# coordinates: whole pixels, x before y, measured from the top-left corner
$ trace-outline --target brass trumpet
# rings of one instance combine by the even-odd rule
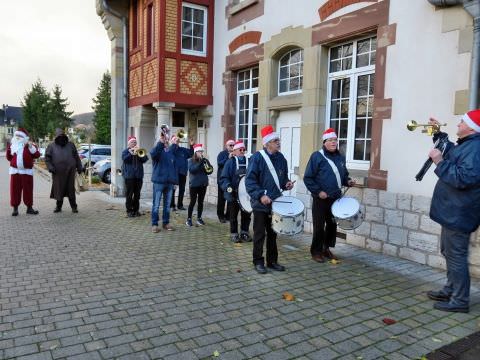
[[[412,120],[408,122],[406,126],[409,131],[413,131],[417,128],[419,127],[423,127],[422,132],[423,133],[425,133],[430,136],[440,131],[441,126],[446,126],[447,124],[419,124],[414,120]]]
[[[176,135],[179,139],[183,139],[187,137],[187,133],[183,130],[185,129],[181,129],[177,131]]]
[[[134,155],[135,155],[141,158],[145,157],[147,154],[147,150],[143,148],[139,148],[134,151]]]

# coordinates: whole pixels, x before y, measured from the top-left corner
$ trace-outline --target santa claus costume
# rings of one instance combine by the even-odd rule
[[[33,209],[33,167],[34,159],[40,157],[40,153],[37,146],[29,142],[28,132],[24,128],[20,128],[15,132],[11,143],[7,147],[6,159],[10,162],[9,173],[11,177],[10,182],[10,203],[13,208],[12,216],[18,216],[18,206],[20,205],[23,192],[23,201],[27,208],[26,214],[38,215],[38,211]]]

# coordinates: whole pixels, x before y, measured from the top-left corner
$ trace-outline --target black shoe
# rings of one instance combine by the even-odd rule
[[[446,294],[441,291],[436,291],[432,290],[427,292],[427,297],[432,300],[444,302],[448,302],[450,300],[450,296]]]
[[[40,212],[38,210],[34,210],[32,207],[28,207],[26,213],[32,215],[36,215]]]
[[[267,272],[267,270],[263,264],[256,264],[255,267],[255,271],[256,269],[257,273],[262,274],[266,274]]]
[[[178,209],[179,210],[183,210],[181,211],[188,210],[186,208],[182,206],[178,206],[177,210]]]
[[[19,212],[18,214],[18,207],[13,207],[12,217],[13,216],[18,216]]]
[[[138,211],[137,211],[132,214],[136,217],[139,217],[143,215]]]
[[[244,242],[251,242],[252,240],[252,238],[250,237],[248,233],[242,232],[240,236],[241,241]]]
[[[53,212],[56,213],[57,213],[61,212],[62,208],[60,207],[56,207]]]
[[[225,223],[228,221],[224,218],[219,218],[220,223]]]
[[[72,213],[78,213],[78,208],[76,207],[72,207]]]
[[[267,267],[273,270],[278,271],[285,271],[285,267],[277,263],[274,263],[267,265]]]
[[[439,301],[440,302],[436,302],[433,306],[435,310],[436,309],[442,311],[451,312],[468,313],[469,311],[469,306],[460,306],[453,304],[449,302]]]
[[[171,211],[175,211],[176,213],[177,209],[176,207],[175,207],[171,207]]]
[[[135,213],[133,212],[128,212],[127,214],[127,218],[128,217],[130,218],[135,217]]]

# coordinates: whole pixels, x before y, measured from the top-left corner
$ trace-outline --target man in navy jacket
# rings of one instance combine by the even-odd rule
[[[139,148],[137,144],[137,139],[133,136],[129,136],[127,143],[127,148],[123,150],[122,155],[123,164],[122,165],[122,175],[125,181],[126,193],[126,206],[127,216],[130,217],[140,216],[139,207],[140,195],[143,184],[144,171],[143,164],[148,160],[148,156],[139,157],[136,152]]]
[[[217,159],[217,186],[218,190],[217,205],[217,214],[218,218],[221,223],[225,223],[229,217],[228,208],[225,212],[225,205],[226,201],[223,190],[221,188],[221,183],[220,178],[224,167],[226,163],[231,157],[233,154],[233,148],[236,141],[229,139],[225,144],[225,149],[218,154]]]
[[[335,255],[330,251],[330,247],[334,247],[336,243],[336,235],[337,225],[333,217],[331,210],[333,203],[342,196],[341,186],[352,186],[356,183],[348,177],[349,174],[347,170],[345,157],[340,153],[337,147],[338,142],[337,136],[333,128],[329,128],[322,134],[323,145],[322,149],[311,154],[309,161],[307,164],[304,176],[304,184],[310,192],[313,198],[312,209],[312,213],[313,231],[311,249],[310,249],[313,260],[320,263],[325,262],[325,258],[332,259],[337,259]]]
[[[281,190],[292,190],[293,184],[288,178],[288,167],[286,159],[280,151],[280,135],[274,131],[272,126],[268,125],[261,129],[262,139],[264,149],[253,154],[249,161],[245,182],[247,191],[251,199],[251,203],[253,210],[253,229],[254,233],[253,242],[253,263],[255,268],[258,273],[263,274],[267,273],[264,263],[263,250],[263,245],[266,237],[266,259],[267,267],[276,271],[284,271],[286,268],[278,263],[278,253],[276,241],[277,234],[272,230],[271,205],[274,200],[282,195]],[[274,175],[270,170],[264,156],[267,156],[273,166]],[[274,177],[275,173],[278,180],[278,186]]]
[[[152,232],[156,233],[161,230],[158,226],[159,216],[159,209],[163,193],[165,192],[166,201],[164,201],[162,219],[163,229],[170,231],[175,229],[169,224],[170,214],[170,204],[174,185],[178,183],[178,176],[175,161],[175,152],[178,146],[175,144],[169,146],[167,137],[162,130],[159,139],[154,148],[149,152],[152,159],[152,175],[151,180],[153,184],[153,202],[151,214]],[[163,127],[167,125],[162,125]]]
[[[430,291],[426,294],[430,299],[438,301],[433,305],[435,309],[451,312],[469,312],[470,279],[468,261],[469,242],[471,235],[480,225],[480,110],[474,110],[466,113],[457,126],[457,146],[450,142],[448,152],[443,153],[437,148],[430,150],[429,156],[436,165],[435,173],[438,177],[431,203],[430,218],[442,226],[440,242],[441,252],[446,259],[447,275],[447,283],[440,291]],[[430,124],[440,125],[438,121],[432,118]],[[443,133],[437,133],[434,140],[438,137],[447,135]]]

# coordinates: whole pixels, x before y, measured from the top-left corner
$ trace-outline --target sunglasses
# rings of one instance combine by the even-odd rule
[[[228,145],[228,147],[235,147],[233,146],[235,145],[232,144]]]
[[[238,150],[242,152],[245,152],[247,150],[244,148],[239,148]]]

